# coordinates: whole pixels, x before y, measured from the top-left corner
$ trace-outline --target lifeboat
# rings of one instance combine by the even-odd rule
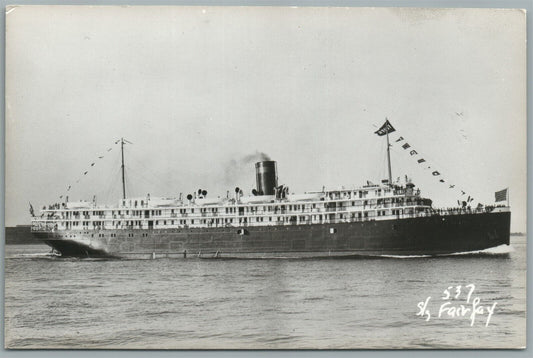
[[[195,204],[200,206],[209,205],[214,205],[221,204],[223,201],[223,199],[219,198],[196,198],[194,202]]]
[[[262,203],[270,202],[275,200],[275,195],[259,195],[257,196],[244,196],[240,198],[240,202],[245,204]]]
[[[150,198],[149,204],[153,207],[166,207],[177,206],[181,204],[181,203],[178,199],[174,198]]]
[[[73,202],[67,202],[66,204],[66,208],[69,209],[85,209],[92,208],[92,204],[91,202],[83,201],[77,201]]]
[[[303,194],[291,194],[286,196],[287,200],[291,202],[300,201],[317,201],[324,197],[324,193],[305,193]]]

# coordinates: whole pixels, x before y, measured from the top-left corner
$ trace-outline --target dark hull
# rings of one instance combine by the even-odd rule
[[[31,235],[31,225],[20,225],[15,227],[5,227],[5,245],[26,244],[39,244],[42,242]]]
[[[88,257],[114,257],[137,258],[172,257],[242,257],[246,258],[291,257],[302,257],[408,255],[438,255],[481,250],[505,244],[509,245],[510,231],[510,212],[422,217],[409,219],[328,224],[259,227],[204,228],[149,230],[120,230],[37,232],[32,233],[65,256]]]

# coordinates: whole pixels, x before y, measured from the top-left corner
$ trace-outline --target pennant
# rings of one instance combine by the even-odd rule
[[[70,187],[69,185],[67,190],[68,192],[71,188],[71,185]]]
[[[59,196],[60,199],[64,198],[63,197],[63,195]]]
[[[374,132],[380,136],[396,131],[392,126],[387,118],[385,122],[379,130]],[[415,156],[420,154],[417,151],[413,149],[409,143],[404,142],[402,146],[403,150],[409,150],[410,156]],[[437,170],[431,168],[433,167],[429,165],[422,168],[425,170],[432,169],[432,175],[436,177],[442,174]],[[426,159],[418,157],[420,158],[416,159],[418,164],[427,163]],[[507,196],[505,190],[499,192],[499,198]],[[397,143],[405,140],[403,136],[399,136],[395,141]],[[469,196],[467,200],[464,204],[472,202],[475,199]],[[446,179],[439,178],[439,183],[446,183]],[[457,186],[454,184],[449,184],[449,189],[453,189]],[[467,193],[461,190],[461,194],[462,196]],[[458,205],[462,202],[458,200]]]
[[[97,158],[101,159],[105,157],[104,156],[100,156]]]
[[[108,152],[112,150],[112,148],[110,148],[106,151]]]
[[[395,130],[391,124],[387,119],[383,125],[374,133],[378,135],[378,136],[382,136],[395,131]]]
[[[87,171],[85,171],[84,174],[85,175],[89,172]]]
[[[92,167],[96,164],[94,163],[92,163],[91,166]]]

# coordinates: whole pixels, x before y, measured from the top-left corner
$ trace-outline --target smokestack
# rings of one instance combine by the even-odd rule
[[[277,168],[276,161],[262,161],[255,164],[256,172],[256,183],[257,191],[259,195],[275,195],[275,187],[278,187]]]

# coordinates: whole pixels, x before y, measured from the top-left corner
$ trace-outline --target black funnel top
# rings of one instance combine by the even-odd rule
[[[255,163],[256,173],[256,177],[257,191],[259,195],[275,195],[275,189],[278,185],[277,170],[277,166],[276,161],[263,161]]]

